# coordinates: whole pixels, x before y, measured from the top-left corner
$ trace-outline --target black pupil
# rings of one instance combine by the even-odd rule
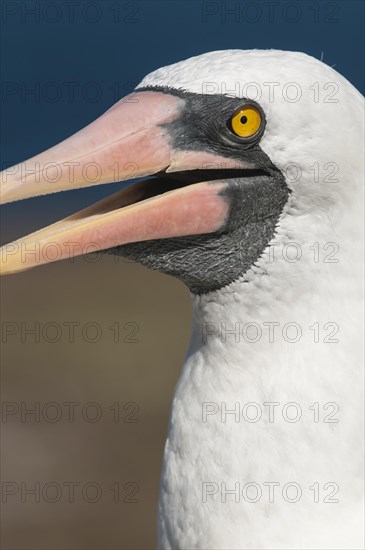
[[[244,114],[240,119],[241,123],[244,124],[247,122],[247,118]]]

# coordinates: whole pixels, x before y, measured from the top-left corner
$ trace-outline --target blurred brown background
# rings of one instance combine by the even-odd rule
[[[109,256],[102,256],[92,263],[85,258],[51,265],[1,279],[2,360],[1,365],[2,416],[2,548],[7,550],[146,549],[156,546],[156,518],[160,471],[172,395],[188,342],[190,327],[190,303],[187,289],[176,280]],[[27,409],[37,410],[35,414],[27,413]]]

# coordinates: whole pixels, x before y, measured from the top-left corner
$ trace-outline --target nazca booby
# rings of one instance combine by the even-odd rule
[[[157,70],[145,77],[134,93],[118,102],[96,121],[63,143],[2,173],[2,203],[78,187],[153,175],[81,212],[3,247],[1,272],[12,273],[53,260],[45,252],[48,244],[59,247],[58,259],[81,253],[88,242],[182,279],[191,289],[194,318],[189,351],[175,392],[164,457],[159,506],[159,548],[164,549],[325,549],[362,548],[362,345],[362,341],[363,97],[347,80],[327,65],[300,52],[231,50],[207,53]],[[37,245],[38,255],[25,253]]]

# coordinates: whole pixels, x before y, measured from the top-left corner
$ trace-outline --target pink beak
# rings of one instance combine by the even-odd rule
[[[167,127],[168,123],[178,119],[184,107],[184,100],[176,96],[154,91],[143,91],[122,99],[97,120],[71,137],[43,153],[1,172],[1,203],[9,202],[59,191],[120,181],[163,172],[174,172],[215,167],[226,168],[238,168],[238,162],[206,152],[182,151],[173,149]],[[76,256],[90,251],[90,245],[95,249],[105,249],[128,243],[156,239],[209,233],[218,230],[224,223],[228,215],[229,205],[221,194],[226,182],[203,182],[178,188],[174,185],[161,194],[154,196],[153,181],[144,180],[76,214],[7,245],[1,248],[0,274],[12,273],[57,260]]]

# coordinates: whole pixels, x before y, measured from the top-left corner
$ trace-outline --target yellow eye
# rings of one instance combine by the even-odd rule
[[[231,119],[231,126],[234,133],[240,137],[247,138],[251,137],[258,132],[261,126],[262,120],[261,114],[257,108],[251,105],[239,108],[234,114]]]

